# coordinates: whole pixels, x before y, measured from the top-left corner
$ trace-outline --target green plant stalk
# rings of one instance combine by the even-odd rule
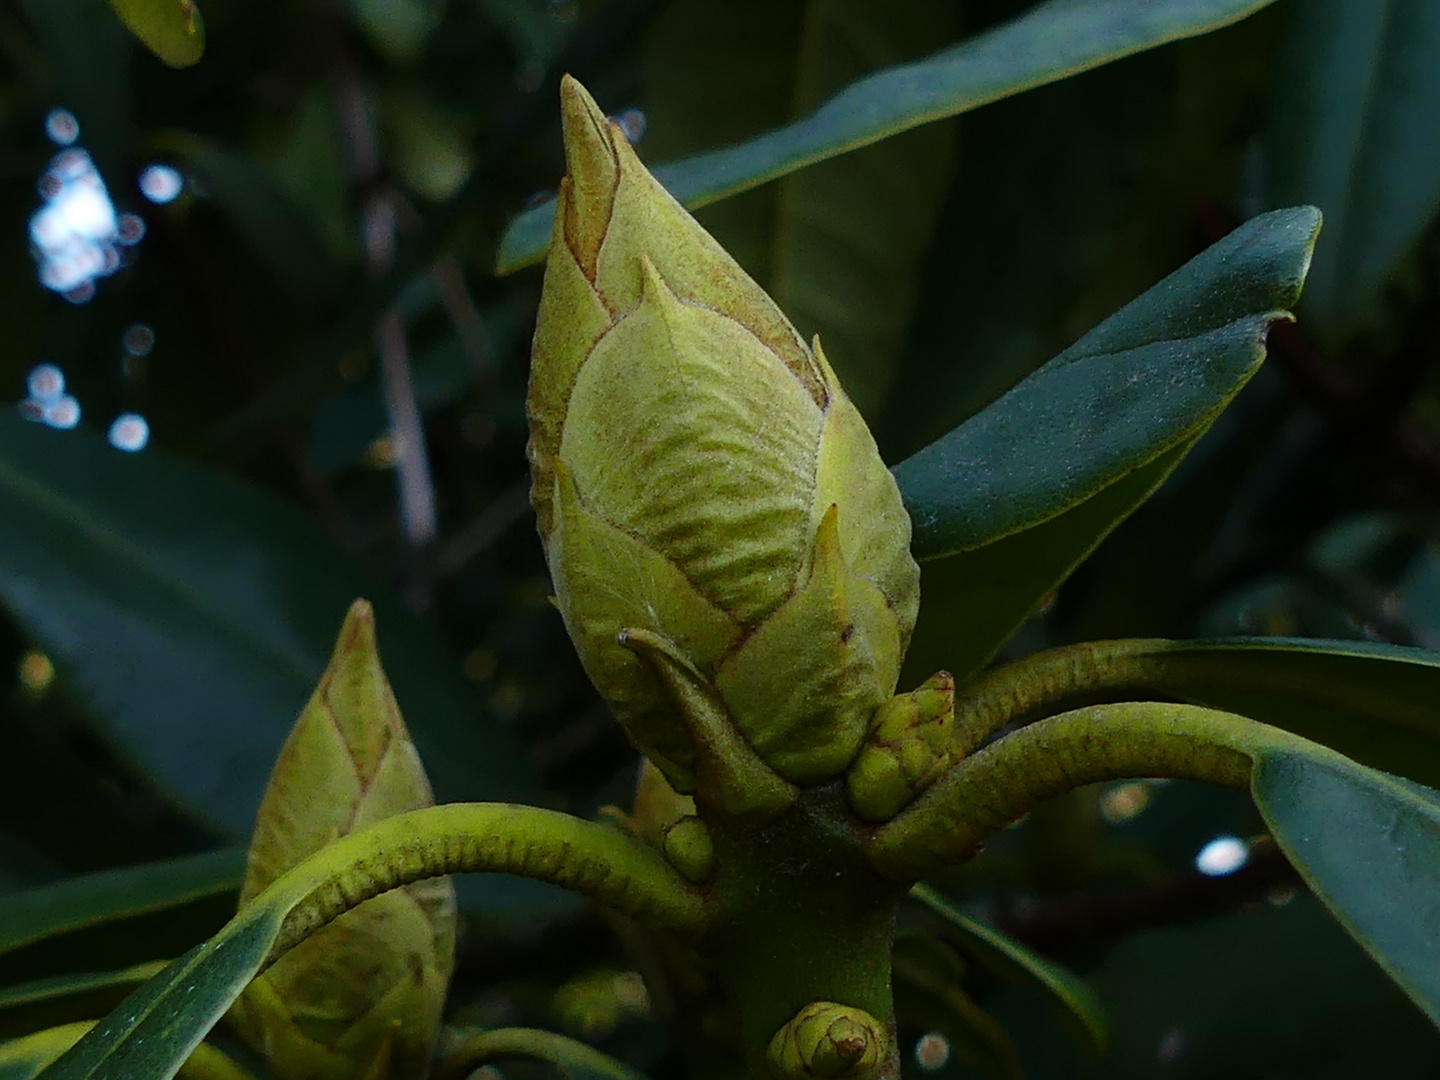
[[[866,858],[864,839],[870,828],[850,815],[842,782],[804,791],[785,814],[759,829],[715,829],[716,876],[709,886],[713,917],[703,947],[719,980],[736,1006],[747,1075],[758,1080],[772,1077],[764,1059],[773,1035],[803,1008],[816,1001],[832,1001],[865,1010],[888,1029],[887,1063],[877,1075],[898,1080],[900,1074],[890,979],[895,914],[907,888],[880,876]]]
[[[1047,799],[1086,784],[1124,778],[1155,776],[1192,779],[1248,791],[1255,756],[1270,749],[1301,748],[1309,755],[1346,760],[1328,749],[1274,727],[1230,713],[1190,705],[1152,702],[1130,702],[1082,707],[1026,726],[963,758],[903,812],[879,829],[866,848],[873,865],[884,876],[911,884],[949,864],[971,858],[986,840]],[[1010,700],[1016,707],[1025,697],[1018,689]]]
[[[339,840],[283,876],[252,901],[252,905],[292,904],[269,955],[270,962],[343,912],[387,890],[430,877],[463,872],[499,872],[528,877],[562,886],[658,928],[698,931],[706,917],[702,896],[653,850],[613,830],[560,813],[520,805],[481,803],[442,805],[401,814]]]

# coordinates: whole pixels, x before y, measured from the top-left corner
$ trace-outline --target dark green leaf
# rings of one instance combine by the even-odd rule
[[[914,633],[915,645],[907,659],[911,673],[949,670],[962,682],[980,669],[1042,599],[1059,586],[1112,529],[1153,493],[1191,448],[1189,443],[1165,454],[1052,519],[991,544],[926,564],[922,572],[926,598]]]
[[[736,147],[711,152],[656,168],[656,176],[686,206],[702,206],[932,121],[948,118],[992,101],[1063,78],[1140,51],[1225,26],[1265,6],[1270,0],[1172,0],[1163,4],[1136,5],[1132,0],[1049,0],[1015,20],[915,63],[885,69],[852,84],[805,118]],[[550,237],[553,200],[517,216],[503,237],[497,263],[503,273],[540,260]]]
[[[927,910],[941,919],[961,950],[1006,981],[1038,991],[1073,1020],[1091,1048],[1097,1052],[1104,1051],[1108,1038],[1107,1021],[1102,1007],[1094,992],[1084,980],[1062,966],[1039,955],[1005,935],[967,916],[932,887],[922,884],[912,888],[910,896]]]
[[[288,504],[222,474],[149,449],[134,455],[119,453],[86,433],[47,431],[11,415],[0,422],[0,600],[48,653],[91,707],[98,732],[181,806],[234,836],[247,836],[275,755],[322,671],[337,627],[353,598],[367,595],[375,605],[382,657],[439,799],[526,798],[534,791],[529,765],[497,722],[487,719],[440,636],[365,575]]]
[[[239,890],[247,856],[243,848],[230,848],[209,853],[116,870],[103,871],[0,897],[0,955],[44,939],[87,927],[180,906],[197,899]]]
[[[1382,774],[1339,757],[1290,749],[1265,751],[1258,756],[1252,780],[1253,796],[1281,848],[1333,914],[1434,1023],[1440,1025],[1440,859],[1440,792]]]
[[[1305,319],[1317,331],[1330,337],[1351,327],[1373,302],[1400,259],[1412,249],[1440,205],[1440,141],[1435,138],[1435,118],[1440,109],[1440,8],[1432,0],[1290,0],[1278,69],[1266,158],[1275,204],[1312,203],[1323,209],[1327,224],[1325,241],[1320,246],[1303,310]]]
[[[993,594],[970,608],[978,617],[946,666],[962,679],[981,667],[1021,621],[1111,529],[1152,492],[1256,370],[1265,355],[1265,332],[1298,298],[1320,221],[1312,207],[1270,213],[1248,222],[1107,320],[987,408],[893,470],[914,523],[913,550],[922,559],[965,553],[968,565],[954,572],[964,587]]]

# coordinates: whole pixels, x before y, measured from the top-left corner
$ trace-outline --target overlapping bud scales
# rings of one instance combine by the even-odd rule
[[[912,692],[894,697],[875,712],[865,744],[847,771],[846,780],[852,807],[859,816],[874,823],[887,821],[932,783],[952,762],[955,692],[953,675],[941,671]]]
[[[254,980],[229,1013],[232,1023],[282,1080],[416,1080],[428,1074],[452,968],[456,914],[450,879],[437,877],[385,893],[349,911],[290,951]],[[281,751],[260,809],[240,899],[242,906],[278,877],[337,838],[393,815],[434,804],[429,784],[379,661],[370,606],[358,600],[349,612],[330,663]]]
[[[885,1026],[864,1010],[832,1002],[814,1002],[804,1008],[773,1037],[767,1053],[767,1063],[777,1080],[870,1080],[878,1074],[887,1054],[888,1035]]]
[[[875,709],[891,696],[918,605],[918,570],[909,553],[910,521],[864,422],[840,387],[817,344],[808,348],[771,299],[657,182],[579,84],[567,77],[561,89],[568,175],[562,182],[535,339],[529,399],[532,494],[562,614],[589,674],[635,742],[682,793],[696,790],[697,750],[714,731],[714,704],[766,766],[787,783],[812,785],[840,775],[858,750]],[[698,722],[673,688],[699,682],[708,718]],[[656,677],[655,657],[662,657],[670,679]]]

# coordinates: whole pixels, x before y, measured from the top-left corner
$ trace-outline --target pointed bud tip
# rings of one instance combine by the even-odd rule
[[[374,612],[371,603],[363,598],[357,598],[348,610],[336,643],[335,654],[337,658],[358,650],[373,652],[377,651]]]
[[[619,179],[619,168],[609,121],[586,89],[572,75],[562,77],[560,89],[562,124],[568,183],[564,228],[570,246],[587,277],[594,277],[599,248],[609,223],[612,199]]]

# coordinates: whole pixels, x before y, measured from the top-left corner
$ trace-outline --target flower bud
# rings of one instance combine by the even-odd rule
[[[633,740],[679,792],[696,792],[697,758],[714,739],[716,714],[784,785],[820,783],[840,774],[857,752],[875,709],[891,696],[918,605],[918,569],[909,553],[910,521],[862,417],[845,396],[817,343],[808,348],[773,302],[642,166],[626,139],[574,80],[566,78],[561,90],[568,174],[562,182],[536,332],[529,396],[533,498],[562,615],[587,671]],[[731,787],[758,784],[755,769],[736,764]],[[774,785],[755,801],[773,809],[785,800]],[[687,701],[704,703],[708,719],[698,720]]]
[[[814,1002],[804,1008],[774,1036],[768,1049],[767,1062],[776,1080],[804,1080],[815,1077],[831,1080],[866,1080],[875,1075],[886,1058],[887,1033],[878,1020],[865,1011],[831,1002]]]
[[[865,744],[847,771],[846,780],[852,806],[860,817],[873,822],[888,821],[908,802],[927,788],[952,761],[951,749],[954,720],[954,679],[949,672],[939,672],[914,691],[893,697],[876,711]]]
[[[414,883],[364,902],[296,946],[254,980],[230,1011],[229,1019],[282,1080],[407,1080],[427,1076],[453,964],[456,901],[448,877]],[[282,749],[260,808],[240,898],[242,906],[278,877],[337,838],[396,814],[433,805],[431,789],[378,659],[371,606],[358,600],[349,612],[328,668]]]

